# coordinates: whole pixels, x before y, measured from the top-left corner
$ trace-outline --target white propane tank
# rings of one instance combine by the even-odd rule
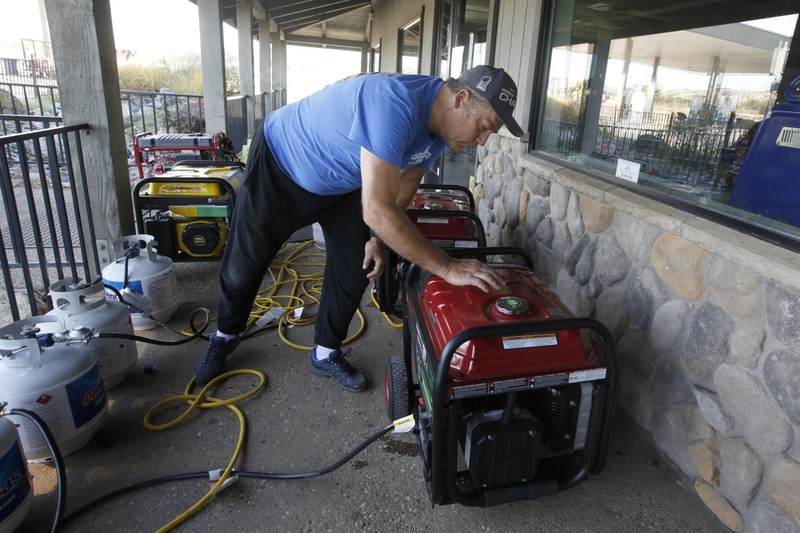
[[[14,424],[6,417],[1,417],[0,422],[0,533],[9,533],[14,531],[26,518],[33,500],[33,494],[30,476],[27,468],[25,456]]]
[[[63,318],[67,330],[84,326],[92,328],[95,333],[115,333],[133,335],[132,319],[128,308],[120,302],[105,298],[98,284],[92,285],[74,283],[72,279],[66,278],[50,285],[49,294],[54,308],[47,315],[55,314]],[[123,381],[138,359],[138,355],[135,341],[131,339],[103,338],[96,338],[86,345],[97,358],[106,389],[111,389]]]
[[[107,396],[97,359],[80,338],[80,330],[65,331],[62,317],[50,315],[27,318],[0,329],[0,403],[7,403],[7,409],[24,409],[35,413],[47,424],[64,457],[79,449],[90,441],[107,412]],[[35,425],[21,416],[6,415],[18,424],[22,446],[28,462],[40,462],[51,460],[51,455],[43,436]],[[43,327],[52,326],[53,321],[60,324],[60,332],[41,334],[40,323]],[[56,337],[74,340],[78,343],[53,342]]]
[[[132,306],[131,313],[132,324],[135,330],[150,329],[156,325],[154,319],[162,322],[168,320],[177,308],[179,303],[178,298],[177,280],[171,259],[157,254],[157,243],[151,235],[140,234],[123,237],[114,241],[114,247],[116,260],[102,269],[102,276],[105,284],[114,287],[122,296],[126,303]],[[110,300],[119,300],[119,294],[107,288],[105,294]]]

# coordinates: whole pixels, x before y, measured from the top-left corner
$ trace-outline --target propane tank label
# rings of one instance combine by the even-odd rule
[[[79,428],[90,422],[104,410],[107,401],[105,388],[101,377],[99,365],[95,365],[91,370],[65,387],[75,427]]]
[[[551,346],[558,346],[558,341],[556,336],[553,332],[548,334],[526,335],[502,338],[503,347],[505,350]]]
[[[13,514],[22,503],[30,492],[30,482],[27,474],[26,463],[22,456],[19,445],[14,443],[11,447],[0,459],[0,524]]]

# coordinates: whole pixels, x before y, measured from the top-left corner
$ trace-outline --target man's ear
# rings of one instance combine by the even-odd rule
[[[456,93],[455,98],[455,107],[457,108],[468,104],[470,95],[469,91],[466,89],[461,89]]]

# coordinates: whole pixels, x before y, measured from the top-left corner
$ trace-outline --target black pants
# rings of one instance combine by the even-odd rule
[[[323,229],[327,253],[321,298],[315,328],[315,343],[331,348],[339,348],[346,337],[349,325],[368,283],[363,266],[365,244],[369,238],[369,228],[363,221],[360,190],[337,196],[322,196],[310,193],[293,182],[281,169],[275,160],[265,140],[262,127],[258,126],[249,153],[244,181],[237,194],[230,228],[221,264],[218,309],[218,329],[227,334],[237,334],[244,331],[253,303],[268,267],[283,244],[295,231],[317,221]]]

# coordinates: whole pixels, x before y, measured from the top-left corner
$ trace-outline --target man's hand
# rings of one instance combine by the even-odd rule
[[[377,237],[372,237],[365,245],[365,254],[362,268],[366,270],[372,267],[367,274],[367,278],[372,282],[382,274],[386,264],[386,248],[382,242]]]
[[[478,287],[485,292],[489,292],[492,289],[499,289],[504,284],[504,280],[495,270],[495,269],[487,264],[475,259],[453,259],[442,276],[446,281],[452,285],[458,286],[471,285]]]

